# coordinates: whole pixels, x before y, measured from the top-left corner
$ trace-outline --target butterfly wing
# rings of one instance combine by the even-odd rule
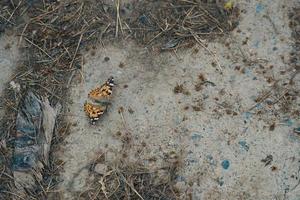
[[[110,97],[112,94],[112,89],[114,85],[114,81],[113,77],[110,77],[103,85],[99,87],[92,90],[91,91],[88,95],[91,99],[96,100],[106,99]]]
[[[87,103],[87,101],[84,105],[84,110],[89,118],[90,118],[92,124],[95,124],[96,121],[98,121],[101,115],[105,113],[106,107],[102,106],[94,105],[90,103]]]

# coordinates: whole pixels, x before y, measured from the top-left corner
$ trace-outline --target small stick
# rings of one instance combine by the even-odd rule
[[[101,33],[100,35],[100,39],[104,38],[103,37],[103,36],[109,27],[110,27],[111,23],[109,23]]]
[[[56,95],[51,91],[47,88],[43,86],[40,84],[35,84],[39,86],[45,90],[49,93],[51,94],[55,97],[60,100],[63,100],[58,96]]]
[[[33,42],[29,40],[25,37],[25,40],[40,50],[44,53],[52,60],[54,59],[47,53],[47,52],[37,45],[33,43]]]
[[[10,0],[10,4],[11,3],[14,8],[15,6],[13,0]]]
[[[119,0],[117,0],[116,7],[117,11],[116,24],[116,30],[115,37],[118,37],[118,33],[119,25],[118,26],[119,22]]]
[[[134,191],[141,200],[145,200],[144,199],[136,190],[126,179],[123,175],[123,174],[120,173],[120,174],[124,180],[127,185]]]
[[[35,17],[31,18],[30,21],[31,22],[35,20],[38,20],[42,18],[46,15],[51,13],[54,12],[59,9],[59,6],[58,6],[51,11],[47,12]]]
[[[119,1],[121,0],[118,0],[118,10],[117,15],[120,26],[120,27],[122,34],[124,34],[123,30],[122,23],[120,16],[119,7],[120,9],[120,5]]]
[[[84,34],[81,34],[76,48],[75,53],[71,62],[69,68],[72,68],[73,63],[75,59],[80,45],[83,35]]]
[[[67,84],[67,88],[69,88],[72,80],[76,72],[76,70],[75,68],[72,72]]]
[[[17,6],[13,11],[8,19],[9,22],[10,20],[13,16],[16,10],[18,9],[22,2],[22,0],[20,0]]]
[[[24,28],[20,36],[19,42],[18,45],[19,47],[21,43],[23,38],[24,33],[26,30],[28,26],[28,22],[24,27]]]
[[[7,21],[8,22],[13,25],[14,25],[16,24],[12,22],[5,18],[4,16],[0,15],[0,17]]]
[[[222,71],[221,65],[220,64],[217,58],[216,59],[216,55],[208,48],[203,44],[193,32],[191,32],[191,33],[195,39],[198,43],[199,44],[206,50],[208,51],[208,53],[212,55],[214,59],[217,63],[219,70]]]
[[[279,34],[279,32],[275,25],[273,21],[269,15],[265,15],[262,17],[264,17],[271,23],[272,27],[273,28],[275,33],[278,34]]]
[[[5,191],[1,191],[1,193],[5,193],[10,194],[19,198],[20,199],[24,200],[26,199],[22,197],[17,194],[13,193],[14,192]]]
[[[273,102],[273,105],[280,101],[282,97],[283,98],[288,92],[288,89],[287,89],[275,100],[277,101]]]
[[[248,112],[255,108],[256,107],[258,107],[256,106],[263,102],[271,95],[271,91],[270,91],[268,92],[254,105],[247,110]]]

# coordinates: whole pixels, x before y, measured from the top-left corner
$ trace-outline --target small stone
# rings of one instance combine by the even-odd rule
[[[99,174],[103,175],[107,173],[106,172],[108,171],[108,169],[107,165],[103,164],[100,164],[100,163],[96,165],[94,171]]]
[[[183,181],[179,181],[181,182],[177,182],[175,185],[176,190],[180,192],[181,193],[186,191],[187,189],[186,183]]]
[[[105,57],[104,60],[106,62],[107,62],[111,59],[109,57]]]
[[[159,169],[155,174],[154,185],[158,185],[162,183],[168,183],[169,179],[169,174],[167,170]]]

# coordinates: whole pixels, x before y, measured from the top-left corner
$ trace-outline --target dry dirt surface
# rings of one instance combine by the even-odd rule
[[[101,46],[83,53],[85,62],[81,72],[76,75],[72,84],[68,117],[70,128],[63,150],[57,154],[64,162],[61,187],[64,198],[72,199],[75,191],[81,194],[94,187],[98,188],[100,193],[104,191],[100,182],[98,186],[90,185],[96,177],[90,171],[90,163],[102,152],[105,156],[105,167],[101,164],[102,173],[107,173],[107,168],[115,169],[113,161],[125,156],[129,160],[141,161],[152,170],[162,166],[167,155],[175,151],[182,160],[182,166],[174,182],[181,195],[179,199],[191,198],[196,199],[288,199],[295,200],[300,198],[299,173],[300,152],[299,137],[293,130],[299,125],[299,76],[294,77],[294,83],[290,84],[291,77],[294,72],[289,63],[289,54],[292,50],[293,42],[289,25],[288,12],[290,4],[279,1],[261,1],[241,2],[241,20],[239,26],[229,35],[217,41],[208,43],[207,49],[195,46],[193,49],[155,54],[129,41]],[[91,125],[85,115],[83,105],[88,99],[88,92],[105,82],[111,75],[115,78],[116,85],[113,89],[113,96],[108,110],[95,125]],[[124,155],[123,147],[124,143],[130,146],[129,155]],[[129,132],[130,142],[122,140]]]
[[[127,37],[120,40],[100,40],[107,34],[115,34],[114,25],[103,26],[102,38],[82,49],[84,37],[82,32],[68,41],[68,36],[73,36],[79,23],[93,24],[93,20],[76,18],[76,23],[66,25],[71,31],[59,30],[59,26],[64,26],[69,16],[83,12],[83,6],[70,12],[52,19],[48,17],[54,11],[45,12],[41,9],[39,17],[26,16],[21,38],[4,34],[0,35],[0,94],[15,74],[22,74],[24,83],[31,83],[30,88],[46,94],[50,100],[59,101],[64,104],[63,111],[60,115],[50,157],[51,165],[48,170],[54,174],[45,176],[42,183],[37,184],[38,189],[30,194],[37,199],[145,199],[179,199],[202,200],[262,199],[295,200],[300,199],[300,78],[298,61],[291,59],[298,55],[295,45],[297,25],[290,26],[291,13],[297,5],[297,0],[236,1],[240,12],[239,23],[230,33],[211,39],[197,37],[184,48],[176,48],[183,44],[175,40],[170,40],[163,45],[170,47],[168,51],[157,51],[160,39],[151,47],[140,43],[144,38]],[[91,124],[84,109],[84,103],[93,102],[88,96],[91,90],[102,85],[112,75],[115,82],[110,99],[105,102],[107,109],[95,124]],[[19,52],[17,44],[21,40],[26,44],[31,56],[26,66],[32,66],[31,73],[19,72],[14,69],[19,59]],[[123,1],[126,9],[120,12],[128,13],[132,9],[131,4],[139,1]],[[83,24],[91,38],[96,37],[96,32]],[[144,14],[137,19],[144,23],[150,23]],[[2,106],[4,102],[0,95],[0,117],[3,115]],[[103,1],[117,7],[119,1]],[[61,41],[55,37],[58,33],[63,35]],[[117,23],[118,35],[123,31]],[[94,21],[110,18],[101,18],[97,16]],[[58,9],[68,9],[69,4]],[[51,68],[54,62],[58,67]],[[108,11],[111,7],[102,7]],[[47,39],[55,42],[47,43]],[[124,30],[127,26],[123,22]],[[30,19],[35,22],[30,24]]]
[[[4,113],[4,109],[5,101],[3,95],[2,97],[2,93],[5,87],[13,76],[14,70],[16,69],[18,61],[20,56],[19,57],[18,37],[14,35],[11,33],[7,33],[0,35],[0,117],[2,118]]]

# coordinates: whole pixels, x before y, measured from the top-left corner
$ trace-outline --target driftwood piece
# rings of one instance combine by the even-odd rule
[[[14,151],[12,163],[12,166],[16,189],[20,192],[24,191],[24,188],[29,189],[33,189],[36,180],[42,180],[42,171],[49,162],[49,155],[50,147],[55,125],[56,118],[61,109],[61,105],[57,104],[53,109],[50,104],[47,98],[41,98],[32,92],[29,92],[22,100],[19,107],[16,122],[16,134],[14,142]]]

